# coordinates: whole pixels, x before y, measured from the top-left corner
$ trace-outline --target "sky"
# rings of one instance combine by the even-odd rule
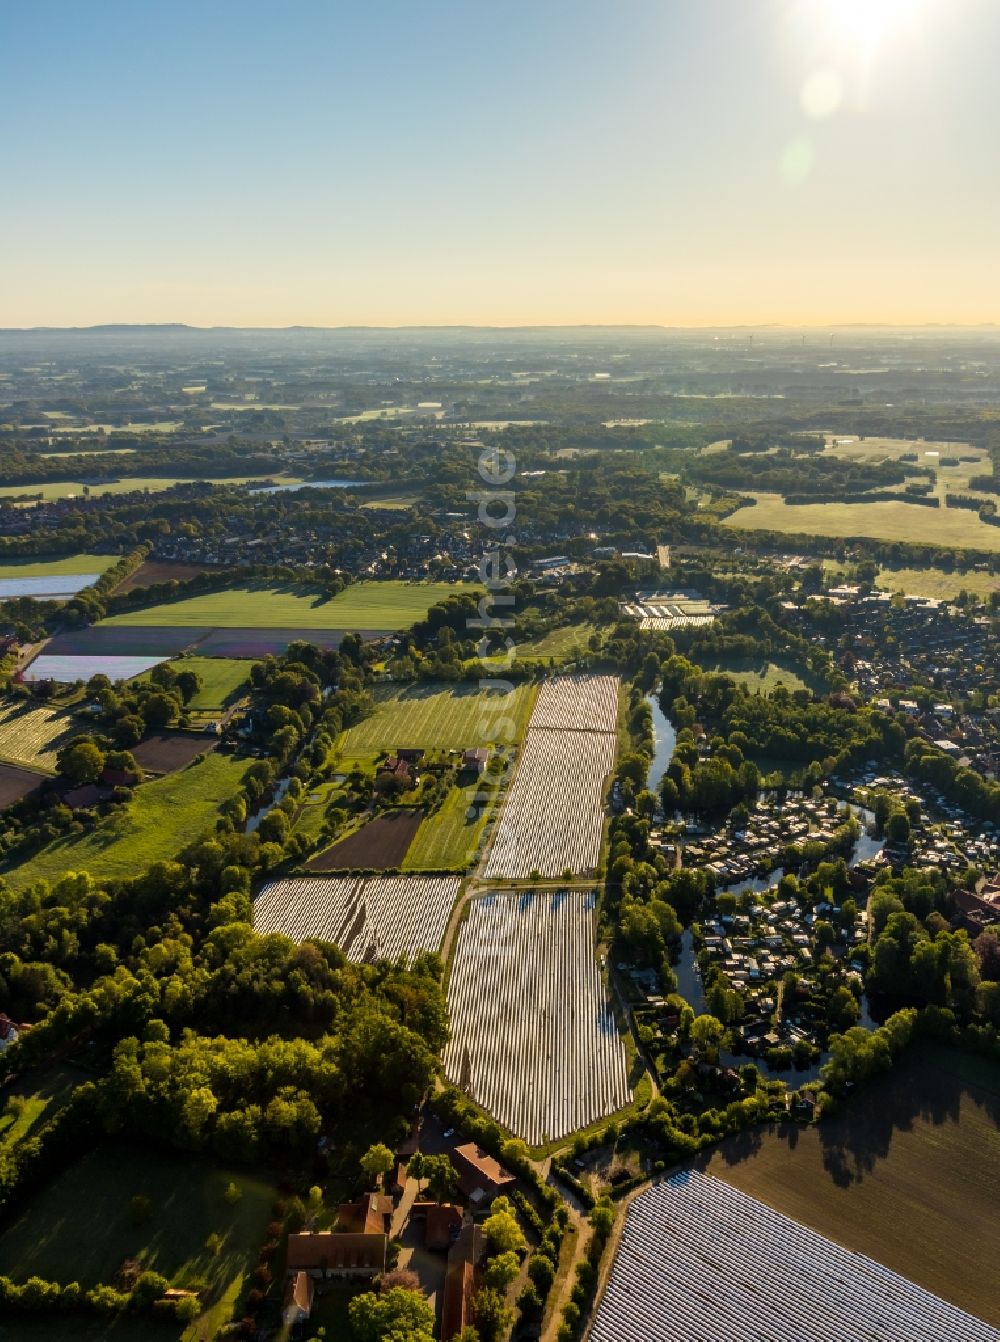
[[[529,0],[136,0],[0,0],[0,327],[145,321],[238,326],[645,323],[667,325],[1000,322],[999,5],[995,0]]]

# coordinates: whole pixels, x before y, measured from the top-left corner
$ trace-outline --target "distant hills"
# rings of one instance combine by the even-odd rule
[[[987,322],[968,325],[956,323],[930,323],[898,325],[869,322],[801,326],[779,323],[721,326],[675,326],[663,324],[599,324],[508,326],[482,325],[338,326],[293,325],[282,327],[199,326],[185,323],[113,323],[76,326],[0,327],[0,335],[172,335],[176,334],[239,335],[324,334],[433,334],[466,333],[551,334],[582,332],[690,334],[752,332],[894,331],[969,332],[998,330],[998,322]]]

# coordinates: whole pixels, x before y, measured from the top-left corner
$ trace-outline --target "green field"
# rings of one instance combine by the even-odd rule
[[[67,871],[86,871],[98,878],[111,879],[137,875],[157,861],[166,860],[213,828],[220,802],[236,794],[250,762],[215,752],[183,769],[138,787],[131,802],[122,811],[101,821],[94,830],[57,839],[27,860],[0,873],[14,889],[22,889],[41,878],[53,882]]]
[[[137,449],[133,447],[121,447],[113,448],[99,444],[60,451],[50,451],[45,453],[45,458],[59,458],[59,459],[100,455],[123,456],[136,453]]]
[[[345,757],[365,756],[401,748],[462,749],[521,740],[535,697],[534,686],[519,685],[510,694],[481,690],[478,684],[448,686],[424,685],[384,688],[376,692],[377,705],[374,714],[342,734],[337,748]],[[504,730],[504,719],[512,724],[511,730]]]
[[[557,628],[537,639],[531,640],[517,647],[516,654],[518,660],[548,659],[552,658],[559,661],[578,651],[585,654],[588,650],[588,641],[598,630],[596,625],[588,623],[580,623]]]
[[[769,694],[781,684],[789,691],[816,688],[804,679],[802,670],[765,660],[761,662],[749,658],[739,659],[734,658],[703,663],[704,671],[712,673],[722,673],[739,682],[745,684],[753,691]]]
[[[452,595],[477,590],[469,585],[437,583],[413,584],[397,581],[354,583],[332,599],[323,591],[301,585],[284,587],[268,586],[234,588],[129,612],[103,621],[106,625],[246,628],[292,628],[354,631],[402,629],[425,617],[430,606]]]
[[[25,1210],[6,1226],[0,1240],[0,1272],[21,1281],[32,1275],[64,1282],[76,1280],[85,1288],[113,1280],[125,1261],[134,1258],[182,1288],[205,1287],[208,1309],[184,1336],[211,1339],[236,1305],[263,1238],[276,1194],[266,1177],[215,1167],[146,1145],[141,1149],[118,1143],[95,1148],[34,1194]],[[147,1221],[135,1225],[130,1212],[131,1199],[140,1193],[152,1201],[152,1213]],[[241,1189],[241,1199],[230,1207],[222,1194],[231,1180]],[[207,1237],[214,1232],[224,1240],[217,1256],[205,1249]]]
[[[847,1247],[866,1254],[996,1326],[1000,1324],[1000,1293],[996,1279],[995,1246],[1000,1236],[1000,1067],[972,1055],[935,1050],[906,1060],[890,1075],[856,1095],[846,1113],[814,1127],[742,1135],[722,1144],[707,1162],[707,1170]]]
[[[298,483],[298,478],[256,475],[221,479],[201,477],[134,477],[108,481],[88,483],[78,480],[25,484],[0,487],[0,497],[14,497],[29,496],[33,499],[40,497],[46,501],[79,497],[88,492],[93,497],[143,490],[151,492],[160,492],[176,485],[197,482],[224,485],[254,483],[274,478],[286,483]]]
[[[907,464],[933,471],[935,478],[935,492],[942,501],[948,493],[970,493],[969,482],[975,476],[992,475],[992,462],[989,452],[984,448],[971,446],[967,443],[924,440],[911,440],[876,437],[860,439],[850,435],[827,435],[827,444],[823,454],[845,461],[850,460],[869,463],[898,460],[904,456],[915,456],[917,461]],[[941,465],[942,459],[959,458],[958,465]]]
[[[5,1089],[0,1100],[0,1149],[12,1147],[25,1138],[31,1136],[39,1123],[50,1118],[63,1105],[77,1085],[90,1078],[88,1073],[68,1065],[61,1065],[47,1070],[43,1073],[21,1077]]]
[[[417,496],[401,496],[385,498],[370,499],[362,503],[361,507],[367,509],[384,509],[404,511],[415,505],[418,501]]]
[[[836,503],[793,505],[785,504],[778,494],[751,494],[757,501],[756,506],[740,508],[725,519],[723,526],[741,530],[765,530],[791,534],[804,534],[834,538],[868,538],[939,546],[957,549],[978,549],[991,552],[1000,551],[1000,528],[982,523],[975,513],[962,509],[940,507],[932,509],[904,502]]]
[[[118,560],[121,556],[110,554],[77,554],[55,558],[27,557],[20,559],[8,559],[0,564],[0,579],[18,579],[84,575],[94,573],[101,574]]]
[[[408,849],[401,868],[408,871],[433,870],[462,870],[469,866],[481,839],[488,815],[488,808],[477,809],[473,818],[469,820],[469,797],[465,788],[455,788],[449,794],[438,811],[423,820]]]
[[[196,712],[209,712],[223,709],[239,696],[241,689],[247,684],[253,661],[246,659],[217,658],[190,656],[169,663],[175,672],[190,671],[196,672],[202,682],[202,687],[189,703],[188,708]],[[145,672],[135,680],[147,682],[151,673]]]
[[[951,573],[934,569],[894,569],[882,568],[876,580],[878,588],[892,592],[902,591],[907,594],[945,600],[954,599],[963,590],[981,598],[988,598],[993,592],[1000,591],[1000,575],[983,572]]]

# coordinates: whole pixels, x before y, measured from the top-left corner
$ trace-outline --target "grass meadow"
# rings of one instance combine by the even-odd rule
[[[976,549],[992,552],[1000,551],[1000,528],[982,523],[975,513],[962,509],[940,507],[935,509],[903,502],[786,504],[778,494],[755,493],[750,496],[756,499],[755,506],[741,508],[724,519],[724,526],[738,530],[764,530],[790,534],[804,534],[834,538],[866,538],[933,545],[955,549]]]
[[[11,1149],[21,1141],[34,1135],[36,1129],[44,1121],[48,1121],[69,1097],[76,1086],[91,1078],[89,1074],[68,1064],[60,1064],[41,1073],[32,1073],[21,1077],[5,1088],[0,1100],[0,1152]]]
[[[560,627],[538,638],[517,647],[517,660],[554,659],[559,662],[576,651],[587,653],[589,639],[599,631],[596,625],[587,622]]]
[[[706,1170],[849,1248],[864,1253],[995,1326],[1000,1326],[1000,1290],[997,1285],[994,1250],[1000,1231],[1000,1067],[970,1054],[934,1050],[911,1055],[889,1075],[855,1095],[844,1113],[814,1127],[748,1132],[724,1143],[706,1160]]]
[[[134,1259],[167,1277],[178,1288],[204,1287],[207,1307],[200,1320],[185,1331],[185,1339],[213,1339],[236,1305],[263,1239],[276,1192],[266,1176],[220,1168],[146,1145],[140,1148],[118,1143],[91,1150],[33,1196],[25,1210],[6,1226],[0,1238],[0,1272],[21,1281],[32,1275],[64,1282],[76,1280],[85,1288],[113,1280],[125,1261]],[[137,1223],[129,1207],[134,1196],[143,1195],[153,1204],[149,1217]],[[223,1195],[230,1181],[237,1185],[242,1196],[231,1206]],[[205,1244],[211,1234],[220,1236],[221,1246],[215,1254]],[[63,1327],[76,1328],[73,1316],[63,1316]],[[26,1321],[23,1336],[33,1336]]]
[[[338,751],[345,757],[365,756],[400,748],[455,749],[471,748],[490,743],[507,743],[522,739],[535,697],[535,687],[528,685],[516,686],[511,693],[481,690],[476,683],[444,687],[437,685],[412,685],[379,689],[374,714],[347,730],[338,741]],[[505,730],[503,719],[509,720],[511,730]]]
[[[455,788],[448,795],[437,812],[424,818],[407,851],[402,864],[403,871],[463,870],[467,867],[481,840],[489,812],[489,807],[478,807],[473,816],[469,816],[469,797],[466,788]]]
[[[244,628],[314,628],[330,630],[392,630],[404,628],[425,617],[430,606],[460,592],[477,590],[467,585],[438,583],[413,584],[397,581],[354,583],[335,597],[303,585],[281,587],[264,585],[233,588],[128,612],[108,618],[102,625],[124,627],[154,626]]]
[[[753,691],[769,694],[781,684],[789,691],[804,689],[817,690],[822,688],[817,680],[806,672],[804,668],[794,666],[790,663],[779,663],[767,660],[761,661],[748,658],[728,658],[702,664],[706,672],[724,674],[737,681],[746,685]]]
[[[981,572],[951,573],[936,569],[894,569],[882,568],[876,579],[878,588],[894,593],[902,590],[905,594],[945,600],[954,599],[963,589],[980,598],[988,598],[991,594],[1000,590],[1000,574]]]
[[[49,501],[80,497],[88,494],[93,497],[144,490],[152,493],[164,491],[177,485],[198,482],[231,485],[263,481],[272,478],[265,476],[252,476],[204,481],[204,477],[134,477],[90,483],[78,480],[72,480],[5,486],[0,487],[0,497],[9,498],[28,496]]]
[[[202,683],[202,687],[189,703],[188,708],[196,712],[220,710],[229,705],[239,694],[248,681],[252,661],[247,659],[217,658],[191,656],[172,662],[171,667],[175,672],[192,671],[198,675]],[[137,680],[148,681],[150,673],[145,671]]]
[[[109,554],[77,554],[68,556],[48,558],[28,557],[21,559],[8,559],[0,565],[0,580],[84,575],[94,573],[102,573],[118,560],[120,556]],[[0,489],[0,495],[8,492]]]
[[[123,878],[141,873],[157,861],[169,859],[213,827],[220,802],[237,793],[250,762],[215,752],[181,770],[137,787],[132,800],[123,810],[100,821],[91,832],[58,838],[27,860],[3,869],[1,874],[14,889],[22,889],[41,878],[53,882],[67,871],[86,871],[99,879]]]

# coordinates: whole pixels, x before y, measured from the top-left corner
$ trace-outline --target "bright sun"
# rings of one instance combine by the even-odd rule
[[[924,7],[924,0],[821,0],[821,7],[832,31],[841,37],[870,50],[913,27]]]

